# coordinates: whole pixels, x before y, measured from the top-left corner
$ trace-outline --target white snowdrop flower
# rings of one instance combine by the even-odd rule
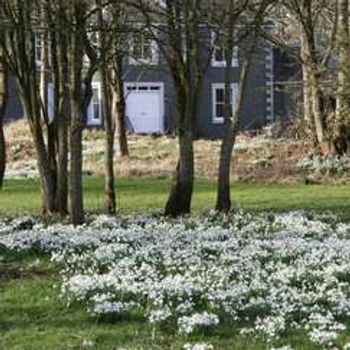
[[[217,315],[206,312],[202,312],[204,313],[196,313],[190,316],[185,316],[178,318],[179,333],[186,334],[194,333],[193,332],[196,328],[205,326],[206,327],[219,324],[219,319]]]
[[[184,346],[184,350],[214,350],[214,348],[211,344],[205,343],[197,343],[193,344],[189,343],[186,343]]]
[[[172,313],[169,307],[165,307],[161,309],[152,310],[149,315],[148,319],[150,323],[159,323],[163,322],[168,319],[172,316]]]
[[[85,348],[92,348],[94,346],[94,342],[92,340],[88,339],[84,339],[82,343],[82,347]]]

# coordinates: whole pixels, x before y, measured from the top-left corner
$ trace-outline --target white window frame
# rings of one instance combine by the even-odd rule
[[[224,122],[224,117],[218,117],[216,114],[216,107],[217,103],[216,98],[216,91],[220,89],[225,90],[225,84],[223,83],[215,83],[214,85],[213,83],[211,87],[212,91],[212,123],[215,124],[223,124]],[[231,84],[232,96],[232,115],[234,115],[236,111],[237,105],[237,103],[238,83],[233,83]]]
[[[159,108],[160,117],[159,126],[160,133],[163,133],[165,130],[165,98],[164,94],[165,88],[164,82],[155,82],[151,81],[153,82],[128,82],[124,83],[124,94],[126,101],[128,97],[128,95],[133,91],[131,90],[130,92],[129,88],[134,88],[135,90],[152,91],[151,87],[153,86],[158,88],[160,88],[154,91],[159,91],[161,96],[161,102]]]
[[[133,54],[133,49],[135,44],[134,41],[134,35],[141,35],[143,40],[142,41],[142,45],[144,44],[144,40],[146,36],[144,33],[134,32],[136,33],[131,33],[130,43],[129,60],[128,60],[130,65],[149,65],[154,66],[159,64],[159,51],[157,43],[154,39],[150,38],[150,42],[151,56],[153,56],[149,59],[137,59],[132,56]],[[142,50],[143,52],[143,47]]]
[[[98,93],[99,109],[99,114],[100,118],[98,119],[94,118],[93,111],[94,113],[93,102],[93,95],[91,98],[87,111],[87,125],[92,126],[97,126],[102,124],[102,98],[101,83],[99,82],[92,82],[92,90],[97,89]]]
[[[211,31],[211,66],[214,67],[222,68],[226,67],[226,61],[224,57],[222,58],[224,59],[220,61],[216,60],[215,54],[216,52],[216,47],[215,49],[216,43],[217,34],[215,31]],[[236,45],[233,49],[232,58],[232,67],[235,68],[239,66],[238,57],[238,48]],[[225,49],[221,49],[223,50],[223,56]]]

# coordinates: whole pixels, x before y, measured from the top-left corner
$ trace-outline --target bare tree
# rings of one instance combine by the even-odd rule
[[[329,150],[329,125],[327,125],[327,118],[323,103],[324,91],[323,82],[327,75],[328,64],[335,45],[335,37],[337,26],[337,11],[334,11],[334,2],[326,0],[281,0],[278,6],[275,7],[276,11],[271,11],[270,18],[276,25],[275,35],[267,35],[272,42],[283,49],[301,65],[302,71],[304,115],[308,130],[309,138],[313,140],[319,151],[327,153]],[[296,42],[299,47],[295,47]]]
[[[57,142],[56,148],[57,156],[57,175],[56,208],[62,216],[68,214],[68,131],[70,122],[69,117],[70,104],[69,97],[69,78],[68,55],[68,51],[67,47],[70,39],[69,28],[66,21],[67,15],[67,8],[63,1],[58,1],[54,2],[50,1],[51,6],[48,19],[50,31],[51,63],[51,71],[53,88],[54,102],[53,121],[55,122]]]
[[[39,79],[37,73],[37,62],[36,51],[38,43],[38,34],[40,26],[40,5],[37,1],[21,0],[16,0],[9,2],[4,2],[0,10],[1,17],[5,26],[4,34],[0,43],[5,59],[10,71],[16,76],[21,100],[27,116],[31,133],[33,138],[37,155],[37,160],[41,183],[43,206],[43,213],[50,214],[55,212],[56,177],[55,170],[52,166],[49,147],[48,148],[49,141],[45,142],[45,138],[43,124],[48,131],[47,119],[42,120],[42,112],[45,107],[40,95]],[[49,115],[46,110],[45,116]],[[46,138],[50,137],[48,132]]]
[[[95,51],[92,47],[88,35],[91,24],[89,20],[96,24],[96,18],[89,17],[90,11],[90,7],[87,1],[79,0],[69,4],[68,15],[68,22],[71,28],[70,43],[68,54],[68,63],[70,70],[70,75],[69,79],[70,87],[71,120],[70,131],[70,172],[69,177],[70,199],[70,211],[73,224],[78,225],[84,222],[83,188],[82,183],[82,134],[85,123],[85,118],[92,95],[92,88],[91,83],[98,66],[98,58]]]
[[[176,0],[163,2],[136,0],[132,2],[141,15],[141,21],[147,29],[153,40],[157,42],[160,52],[167,62],[167,66],[172,77],[176,98],[177,128],[179,143],[179,158],[174,175],[170,193],[165,208],[165,215],[176,216],[190,212],[194,181],[194,149],[193,144],[195,132],[195,120],[197,112],[198,96],[209,61],[209,59],[203,58],[204,48],[208,41],[204,34],[203,27],[203,18],[205,3],[201,0],[190,0],[186,1]]]
[[[263,24],[265,10],[272,1],[266,0],[258,2],[229,0],[225,2],[225,6],[222,6],[222,2],[214,3],[215,9],[213,17],[214,29],[216,29],[216,37],[220,39],[219,44],[219,48],[224,53],[225,65],[224,113],[224,133],[220,153],[218,177],[218,185],[216,209],[220,211],[227,212],[231,209],[231,189],[230,180],[232,155],[236,137],[243,108],[243,104],[246,91],[247,83],[253,52],[256,48],[258,28]],[[232,65],[234,49],[240,43],[240,61],[242,64],[237,92],[232,90],[233,74],[233,69]],[[232,105],[236,102],[235,106]]]

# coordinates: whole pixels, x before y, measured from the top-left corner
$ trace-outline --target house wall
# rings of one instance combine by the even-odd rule
[[[254,130],[259,129],[267,124],[268,120],[268,116],[273,118],[273,111],[268,100],[268,92],[270,88],[267,82],[268,76],[273,76],[273,67],[268,61],[272,54],[272,48],[265,42],[261,42],[257,47],[254,53],[251,67],[248,79],[242,114],[240,118],[240,130]],[[176,104],[176,98],[172,78],[166,65],[165,58],[160,56],[158,66],[126,65],[125,82],[163,82],[165,87],[164,97],[165,111],[165,132],[176,132],[177,119]],[[196,136],[199,138],[221,138],[223,134],[223,124],[213,122],[213,109],[212,84],[224,84],[225,80],[225,67],[214,67],[210,65],[206,72],[198,102],[198,113],[196,117]],[[239,83],[241,66],[233,67],[233,83]],[[209,46],[203,53],[203,61],[208,60]],[[210,33],[207,33],[208,44],[211,39]]]
[[[16,80],[14,76],[10,74],[8,79],[8,96],[4,119],[5,123],[11,121],[17,120],[23,118],[24,114],[17,87]]]
[[[266,125],[267,107],[266,98],[267,100],[266,89],[266,53],[264,45],[259,45],[256,50],[253,57],[246,88],[242,112],[240,119],[240,130],[256,130]],[[225,68],[215,67],[209,67],[208,71],[205,78],[202,91],[199,100],[198,112],[197,121],[198,119],[197,128],[199,137],[210,138],[220,138],[223,134],[223,125],[212,122],[212,108],[212,84],[216,83],[220,83],[224,84],[225,80]],[[238,83],[240,78],[241,66],[233,67],[233,83]]]

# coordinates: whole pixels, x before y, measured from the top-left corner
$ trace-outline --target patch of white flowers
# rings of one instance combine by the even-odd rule
[[[300,169],[318,173],[333,174],[343,173],[350,170],[350,158],[346,155],[341,156],[331,157],[319,156],[315,156],[311,158],[307,158],[300,161],[296,166]]]
[[[246,336],[263,336],[272,341],[280,338],[285,332],[302,331],[320,348],[332,346],[339,343],[339,335],[345,330],[350,318],[350,224],[339,222],[336,217],[299,212],[284,214],[253,214],[239,212],[225,216],[213,213],[197,218],[185,218],[176,220],[141,216],[114,218],[103,216],[96,217],[88,224],[77,228],[67,225],[58,224],[46,227],[30,218],[19,219],[0,224],[0,248],[11,250],[36,250],[48,254],[62,266],[62,278],[61,295],[70,303],[77,301],[85,303],[87,310],[94,316],[119,315],[135,311],[154,325],[170,323],[184,336],[205,331],[210,328],[215,332],[216,326],[229,320]],[[211,344],[185,344],[185,349],[212,349]]]

